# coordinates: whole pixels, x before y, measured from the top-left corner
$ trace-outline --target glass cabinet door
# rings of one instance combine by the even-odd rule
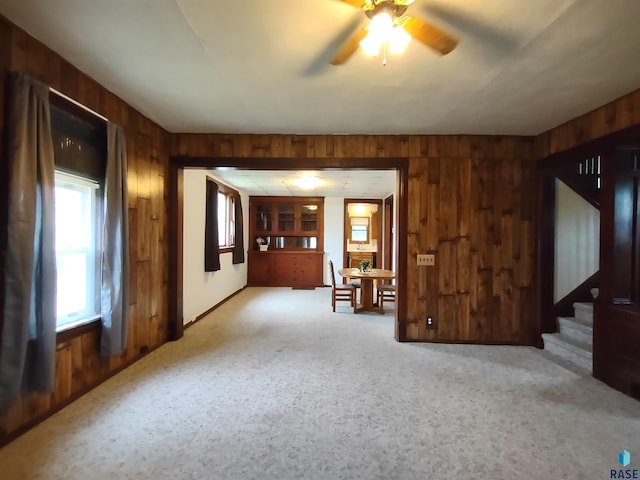
[[[300,210],[300,230],[303,232],[313,232],[317,231],[318,227],[318,205],[309,204],[307,205],[301,205]]]
[[[255,220],[256,230],[262,232],[270,232],[273,230],[272,217],[272,206],[268,205],[258,204],[256,208],[256,216]]]
[[[282,204],[277,206],[278,226],[278,232],[293,232],[295,229],[295,208],[293,204]]]

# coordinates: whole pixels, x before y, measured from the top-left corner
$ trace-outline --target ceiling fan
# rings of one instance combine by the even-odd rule
[[[404,50],[412,37],[442,55],[450,53],[456,46],[458,41],[444,31],[417,18],[405,15],[407,8],[415,0],[338,0],[362,10],[370,20],[369,26],[356,32],[344,42],[330,63],[334,65],[342,65],[351,57],[360,45],[368,55],[377,56],[382,52],[384,65],[386,65],[386,53],[399,53]]]

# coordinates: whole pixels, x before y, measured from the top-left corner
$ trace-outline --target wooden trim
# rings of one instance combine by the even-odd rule
[[[346,267],[351,266],[347,263],[348,257],[347,250],[349,234],[351,227],[348,223],[348,205],[351,203],[361,203],[378,204],[378,213],[380,220],[378,223],[376,232],[378,240],[378,246],[376,252],[376,257],[379,263],[382,259],[382,227],[382,217],[383,199],[361,198],[345,198],[343,202],[343,260],[342,264]],[[372,224],[370,224],[369,232],[368,234],[370,240]],[[378,268],[382,268],[382,266],[378,266]]]
[[[387,196],[383,201],[384,225],[384,230],[383,234],[385,243],[385,247],[383,253],[383,263],[382,268],[392,270],[392,257],[394,249],[394,237],[393,233],[394,211],[394,194]]]
[[[67,342],[86,333],[93,331],[99,331],[101,328],[102,322],[101,318],[97,318],[77,326],[56,333],[56,343],[62,343]]]
[[[321,170],[326,169],[351,170],[355,169],[374,170],[393,170],[398,168],[402,162],[408,164],[408,157],[362,158],[344,158],[328,157],[308,158],[286,157],[261,158],[243,157],[195,157],[178,155],[170,157],[170,161],[183,168],[209,168],[213,170],[220,167],[242,170],[300,170],[317,168]]]
[[[219,307],[240,293],[247,288],[247,284],[240,289],[236,291],[219,302],[202,313],[197,316],[193,321],[185,325],[184,328],[185,330],[193,325],[200,320],[208,315],[214,311]]]
[[[174,341],[182,337],[184,328],[183,323],[183,228],[184,219],[183,215],[184,189],[183,168],[176,163],[170,160],[169,169],[169,188],[168,225],[175,228],[169,228],[169,243],[168,247],[169,253],[169,298],[168,339]]]
[[[555,183],[555,177],[550,171],[544,171],[540,173],[541,179],[540,183],[541,195],[539,215],[538,244],[538,272],[539,312],[540,310],[538,336],[542,333],[554,333],[557,328],[553,312],[554,298],[554,269],[555,249],[554,245],[555,229],[555,206],[556,202]],[[534,341],[539,340],[535,337]]]
[[[593,297],[590,289],[598,287],[599,283],[600,272],[598,271],[593,274],[564,297],[557,302],[553,307],[553,311],[554,319],[559,316],[573,316],[574,312],[573,303],[578,302],[593,302]]]
[[[574,160],[579,160],[590,156],[596,151],[603,153],[610,152],[612,145],[619,147],[627,145],[637,145],[640,137],[640,125],[636,125],[620,130],[567,149],[553,153],[539,162],[540,166],[545,167],[552,166],[556,163],[567,159]]]
[[[227,195],[239,195],[239,192],[235,189],[224,183],[215,177],[211,176],[207,174],[206,177],[211,180],[215,182],[218,186],[218,192]]]
[[[583,199],[591,205],[598,210],[600,210],[600,200],[598,195],[587,189],[581,183],[576,181],[574,177],[568,175],[564,172],[556,172],[556,178],[562,182],[570,188],[573,192],[577,194]]]
[[[4,447],[34,427],[75,401],[101,384],[112,377],[138,361],[164,344],[160,344],[152,348],[148,348],[140,352],[134,357],[117,368],[111,371],[107,372],[95,382],[86,386],[77,392],[53,407],[47,410],[44,414],[34,418],[13,431],[4,436],[0,436],[0,448]]]
[[[398,231],[395,237],[397,240],[396,252],[397,256],[396,271],[397,269],[396,282],[397,287],[396,302],[396,311],[395,334],[395,339],[402,342],[407,341],[407,306],[408,302],[407,295],[407,274],[408,260],[407,256],[408,248],[408,196],[409,174],[408,161],[398,167],[398,173],[396,183],[396,190],[398,193]]]

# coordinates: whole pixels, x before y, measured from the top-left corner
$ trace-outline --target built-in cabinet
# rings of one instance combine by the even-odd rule
[[[254,286],[280,286],[307,287],[323,285],[323,227],[324,223],[323,216],[324,199],[320,197],[271,197],[251,196],[250,201],[250,221],[249,234],[251,240],[248,255],[248,284]]]

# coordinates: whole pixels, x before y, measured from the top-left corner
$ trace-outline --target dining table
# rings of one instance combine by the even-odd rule
[[[383,281],[395,279],[395,274],[392,270],[374,268],[367,271],[362,271],[358,268],[341,268],[338,273],[343,277],[351,279],[359,279],[361,283],[361,294],[360,303],[356,307],[355,312],[367,312],[384,313],[384,309],[378,306],[374,301],[374,280]]]

